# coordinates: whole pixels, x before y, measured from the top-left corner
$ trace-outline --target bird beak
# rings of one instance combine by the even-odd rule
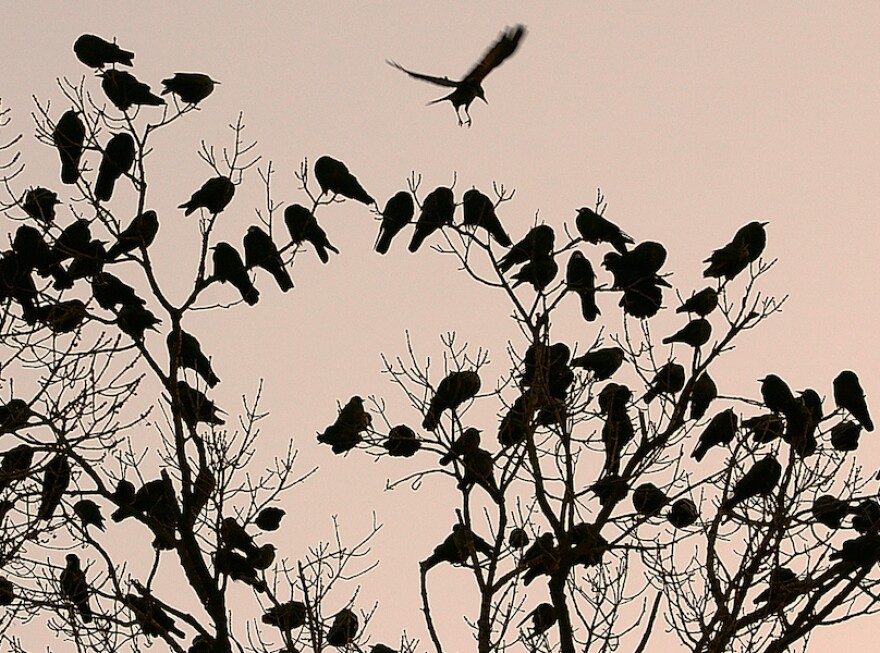
[[[481,96],[480,95],[480,99],[485,103],[488,105],[488,101],[485,97]]]

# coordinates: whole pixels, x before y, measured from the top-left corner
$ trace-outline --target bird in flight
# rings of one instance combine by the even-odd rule
[[[518,25],[513,28],[506,28],[500,37],[489,49],[478,63],[459,81],[453,80],[446,77],[437,77],[411,71],[392,61],[386,61],[390,65],[416,79],[455,89],[448,95],[427,103],[433,104],[447,100],[451,102],[456,112],[459,126],[466,124],[470,126],[472,121],[469,112],[469,107],[475,98],[479,98],[488,104],[482,86],[482,82],[489,73],[515,52],[527,29],[522,25]],[[463,121],[459,111],[463,105],[466,121]]]

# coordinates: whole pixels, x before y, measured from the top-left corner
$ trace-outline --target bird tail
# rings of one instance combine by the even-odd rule
[[[446,100],[451,100],[452,96],[452,94],[427,102],[426,105],[427,106],[439,103]]]

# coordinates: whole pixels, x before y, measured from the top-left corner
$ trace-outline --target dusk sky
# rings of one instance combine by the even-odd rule
[[[737,348],[712,368],[722,394],[759,397],[759,378],[777,372],[795,389],[814,387],[831,402],[831,381],[841,369],[857,370],[874,413],[880,413],[880,264],[876,255],[880,231],[880,4],[873,2],[613,3],[397,2],[368,3],[66,2],[13,3],[4,8],[2,107],[11,109],[12,122],[0,140],[20,132],[26,171],[12,186],[17,193],[37,183],[59,189],[57,151],[34,142],[33,95],[57,118],[69,108],[54,79],[80,80],[101,101],[100,81],[72,55],[73,40],[88,31],[136,52],[132,73],[159,92],[160,80],[178,71],[207,73],[222,84],[194,113],[156,133],[148,161],[149,203],[162,222],[154,250],[160,277],[183,294],[194,275],[197,221],[176,208],[212,173],[196,156],[201,139],[219,148],[230,146],[229,125],[241,112],[262,167],[273,161],[273,200],[306,203],[293,171],[325,154],[343,160],[382,207],[414,171],[422,176],[421,195],[456,178],[456,198],[474,185],[490,195],[493,180],[517,192],[498,214],[515,241],[539,220],[560,229],[603,191],[608,216],[636,239],[664,242],[673,283],[686,294],[704,286],[702,261],[748,221],[769,221],[766,257],[779,259],[760,287],[771,296],[791,295],[782,312],[738,340]],[[382,371],[381,356],[405,356],[407,330],[420,360],[430,356],[439,382],[441,334],[455,330],[460,341],[489,350],[496,375],[507,369],[507,342],[522,350],[523,342],[502,294],[477,285],[449,258],[424,246],[415,256],[406,251],[407,231],[384,257],[372,251],[379,223],[365,206],[350,201],[318,210],[317,218],[340,253],[323,266],[311,250],[298,254],[292,270],[295,288],[283,296],[267,274],[257,274],[260,304],[192,315],[185,326],[198,335],[223,382],[212,395],[234,420],[244,394],[251,398],[264,378],[261,464],[268,465],[294,439],[301,473],[319,465],[319,473],[287,496],[288,519],[278,536],[279,553],[295,559],[305,546],[332,535],[332,513],[352,542],[367,533],[374,510],[384,526],[372,547],[380,566],[363,580],[363,608],[378,599],[373,640],[396,644],[402,627],[428,647],[418,596],[418,566],[454,523],[454,494],[447,479],[429,478],[420,491],[383,492],[385,482],[424,467],[418,459],[376,461],[359,451],[338,458],[314,439],[336,416],[336,403],[356,394],[385,398],[391,424],[422,422]],[[425,106],[445,90],[410,78],[386,65],[387,58],[419,72],[456,78],[464,75],[505,27],[521,23],[529,29],[517,52],[484,81],[489,104],[472,104],[473,127],[459,127],[449,103]],[[265,202],[265,190],[254,168],[217,224],[219,236],[237,244]],[[585,350],[594,340],[597,326],[584,323],[575,302],[557,311],[553,336]],[[455,588],[467,572],[447,569],[431,578],[439,603],[456,607]],[[868,620],[817,632],[811,650],[826,650],[832,637],[868,631]],[[651,325],[657,335],[679,328],[674,294],[666,293],[665,309]],[[607,296],[601,323],[613,333],[621,327],[615,298]],[[868,436],[859,454],[867,469],[880,465],[880,448]],[[135,194],[129,186],[110,205],[126,222]],[[459,615],[449,623],[449,640],[470,646]],[[164,350],[164,332],[147,336],[147,345]],[[476,416],[491,433],[494,415],[488,408]],[[232,301],[234,289],[215,290],[217,301]],[[675,641],[663,637],[660,650],[679,651]],[[147,106],[139,123],[162,113]]]

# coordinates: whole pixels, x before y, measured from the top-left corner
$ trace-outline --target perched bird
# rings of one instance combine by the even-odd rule
[[[177,394],[180,402],[177,407],[185,424],[194,428],[198,422],[219,425],[226,423],[218,414],[222,411],[203,393],[191,387],[183,380],[179,380],[176,384]],[[174,405],[174,396],[172,392],[172,405]]]
[[[223,211],[231,201],[235,193],[235,185],[230,178],[222,175],[213,177],[204,182],[200,188],[194,192],[188,201],[177,207],[185,210],[185,216],[188,216],[199,208],[204,208],[214,215]]]
[[[555,545],[554,533],[546,532],[539,535],[535,541],[524,553],[516,567],[520,570],[525,570],[523,577],[524,584],[528,586],[534,579],[541,575],[549,575],[558,569],[559,563],[559,551]]]
[[[214,247],[212,258],[214,269],[214,277],[222,283],[231,283],[239,292],[246,303],[251,306],[256,304],[259,299],[259,292],[255,287],[249,276],[239,253],[233,246],[225,242],[219,242]]]
[[[328,631],[326,642],[332,646],[341,647],[349,645],[355,638],[360,625],[357,617],[349,608],[345,608],[335,615],[334,620]]]
[[[498,262],[498,270],[504,273],[516,265],[532,260],[549,257],[553,250],[555,242],[555,233],[550,225],[538,225],[530,230],[523,239],[514,244],[510,250]]]
[[[796,404],[795,397],[786,382],[778,376],[773,374],[769,374],[762,379],[758,379],[762,382],[761,389],[761,393],[764,404],[768,409],[776,413],[788,414],[792,411]]]
[[[596,245],[603,242],[610,244],[622,255],[627,253],[627,244],[633,244],[634,240],[615,225],[591,209],[586,207],[577,210],[576,227],[584,241]]]
[[[67,273],[70,279],[75,280],[90,277],[98,273],[103,269],[106,259],[105,241],[97,239],[93,239],[75,256],[68,268]]]
[[[720,249],[714,251],[704,262],[710,264],[703,273],[703,277],[722,278],[729,281],[733,279],[744,270],[752,262],[756,261],[764,250],[766,243],[766,233],[764,227],[769,223],[762,223],[753,221],[739,229],[731,242]]]
[[[714,311],[718,304],[718,293],[713,287],[708,287],[695,293],[676,310],[676,313],[693,313],[701,317],[705,317],[713,311]]]
[[[148,85],[138,80],[130,73],[114,69],[107,69],[102,74],[102,88],[112,104],[122,111],[126,111],[134,105],[160,106],[165,104],[165,100],[153,94]]]
[[[731,495],[721,503],[720,509],[724,512],[730,511],[740,503],[757,496],[769,496],[778,483],[782,472],[781,464],[772,456],[768,455],[754,464],[734,485]]]
[[[331,445],[334,454],[344,453],[355,447],[362,439],[361,433],[369,428],[372,423],[372,417],[364,408],[363,398],[354,395],[340,411],[334,423],[328,426],[318,437],[318,442]]]
[[[785,429],[785,422],[782,417],[774,413],[770,413],[757,416],[743,421],[741,425],[744,430],[750,430],[755,441],[761,444],[765,444],[783,436]]]
[[[158,217],[155,211],[149,210],[135,216],[126,228],[119,232],[116,241],[107,252],[106,261],[113,261],[120,255],[129,253],[139,248],[147,249],[153,242],[157,234],[159,227]]]
[[[608,543],[595,525],[582,522],[574,525],[566,534],[571,550],[572,562],[587,567],[600,565],[604,554],[608,549]]]
[[[846,540],[842,545],[840,550],[832,552],[828,559],[832,560],[840,560],[844,563],[860,567],[870,567],[880,561],[880,534],[874,532],[864,534],[852,539]]]
[[[100,531],[105,531],[104,522],[104,518],[100,511],[100,507],[93,500],[87,499],[82,499],[73,505],[73,512],[82,520],[82,524],[84,528],[89,525],[95,525]]]
[[[414,431],[406,425],[401,424],[392,428],[389,432],[388,436],[382,446],[388,450],[389,455],[396,457],[412,457],[421,447],[421,442],[417,437]]]
[[[614,473],[609,473],[591,485],[589,488],[598,498],[602,506],[612,505],[624,499],[629,489],[626,480]]]
[[[52,247],[52,254],[55,259],[60,262],[70,258],[79,256],[87,250],[91,241],[91,235],[89,223],[87,220],[81,218],[74,221],[62,230]]]
[[[49,223],[54,222],[56,213],[55,206],[61,203],[56,192],[43,187],[35,187],[26,191],[21,204],[21,208],[33,219]],[[78,158],[77,160],[77,175],[78,173]]]
[[[323,194],[338,194],[371,206],[376,201],[369,195],[354,175],[350,173],[346,165],[342,162],[327,156],[322,156],[315,162],[314,171],[315,177],[321,189]]]
[[[89,34],[83,34],[75,40],[73,48],[76,57],[85,65],[92,68],[102,68],[109,64],[120,64],[128,66],[133,66],[134,53],[122,49],[115,43],[109,42],[97,36]]]
[[[118,305],[145,305],[145,300],[137,296],[134,289],[107,271],[102,271],[92,275],[91,281],[92,293],[99,306],[107,310],[112,310]]]
[[[818,522],[832,529],[837,529],[841,527],[842,521],[849,511],[849,506],[847,502],[842,501],[831,495],[823,495],[816,498],[812,504],[811,511],[814,519]]]
[[[148,329],[158,331],[157,327],[162,321],[141,304],[133,303],[131,304],[123,304],[117,314],[117,318],[116,322],[119,329],[128,335],[134,340],[138,342],[142,342],[145,336],[145,331]]]
[[[738,418],[732,408],[728,408],[714,416],[701,434],[697,445],[691,456],[700,462],[713,446],[727,445],[732,441],[738,427]]]
[[[624,290],[618,305],[623,309],[624,313],[638,319],[647,319],[655,316],[662,306],[663,295],[661,287],[663,280],[658,277],[642,279]]]
[[[185,638],[185,633],[176,627],[176,622],[148,593],[144,598],[130,593],[125,596],[124,602],[133,612],[136,620],[140,626],[144,635],[151,637],[160,637],[169,633],[181,638]]]
[[[662,340],[662,344],[668,344],[676,342],[680,342],[685,344],[694,348],[698,348],[707,343],[711,336],[711,324],[703,318],[699,318],[691,321],[676,333],[667,337]]]
[[[214,372],[209,358],[202,352],[200,343],[195,337],[182,330],[173,331],[168,334],[166,342],[170,358],[177,361],[177,366],[194,370],[205,382],[211,389],[221,381]]]
[[[647,517],[654,517],[660,515],[662,510],[668,504],[668,496],[653,483],[644,483],[633,489],[632,502],[636,512]]]
[[[243,241],[243,245],[245,253],[245,264],[248,268],[259,266],[272,274],[282,291],[286,292],[293,287],[293,283],[282,258],[270,235],[258,226],[252,225],[248,229]]]
[[[670,510],[667,514],[667,519],[675,528],[682,529],[689,527],[696,522],[699,516],[695,503],[691,499],[683,498],[673,502]]]
[[[411,194],[406,191],[400,191],[388,200],[382,213],[382,219],[379,233],[374,249],[382,255],[388,252],[393,239],[405,226],[411,222],[414,215],[414,202]]]
[[[37,519],[49,521],[58,507],[69,484],[71,469],[66,457],[59,453],[46,463],[42,482],[40,503],[37,513]]]
[[[213,92],[215,84],[220,84],[215,80],[211,79],[208,75],[200,73],[186,73],[178,72],[173,75],[173,77],[162,80],[164,89],[160,95],[165,95],[169,93],[173,93],[179,97],[182,102],[186,103],[197,104],[209,96]]]
[[[525,392],[514,401],[500,422],[497,438],[502,447],[506,448],[521,443],[527,436],[537,402],[532,397],[532,392]]]
[[[494,459],[491,453],[478,447],[473,450],[464,452],[460,459],[464,471],[461,479],[457,486],[459,490],[466,491],[476,484],[485,489],[492,497],[497,499],[499,495],[498,487],[494,477]]]
[[[544,256],[525,263],[512,277],[516,281],[512,285],[513,289],[525,282],[531,283],[536,292],[543,291],[555,278],[558,273],[558,265],[552,256]]]
[[[330,243],[325,232],[320,226],[314,216],[307,208],[296,203],[287,207],[284,212],[284,220],[292,240],[297,245],[307,242],[311,243],[320,259],[325,265],[329,260],[328,250],[338,254],[339,250]]]
[[[267,585],[259,576],[255,567],[243,556],[237,552],[221,547],[214,555],[214,563],[218,572],[229,577],[234,581],[239,581],[251,586],[256,591],[262,593],[267,590]]]
[[[801,588],[801,584],[798,579],[797,575],[791,570],[785,567],[776,567],[770,571],[768,578],[769,587],[761,592],[754,600],[755,604],[765,602],[775,606],[782,606],[794,599]]]
[[[221,540],[226,547],[230,549],[237,549],[250,558],[257,553],[258,548],[252,536],[246,532],[245,528],[239,524],[235,517],[229,516],[222,520],[219,531]]]
[[[84,148],[85,134],[85,126],[79,116],[77,111],[71,109],[63,114],[54,128],[52,136],[54,145],[58,149],[61,161],[61,181],[66,184],[74,184],[78,181],[80,174],[79,167]]]
[[[427,237],[444,226],[452,224],[455,206],[454,195],[451,188],[440,186],[431,191],[425,198],[422,204],[420,214],[416,224],[414,232],[408,248],[410,252],[416,252]]]
[[[833,426],[830,433],[832,446],[835,450],[842,451],[853,451],[857,449],[862,428],[857,422],[845,421]]]
[[[87,315],[86,306],[81,300],[73,299],[50,304],[43,304],[36,309],[36,316],[38,321],[44,324],[54,333],[71,333],[81,326]]]
[[[33,461],[34,451],[33,447],[27,444],[19,444],[3,453],[3,458],[0,464],[0,492],[7,488],[11,482],[18,480],[26,476],[30,469]]]
[[[192,524],[211,499],[217,486],[217,479],[213,472],[207,464],[201,465],[192,485],[192,491],[188,514],[188,523]]]
[[[508,543],[511,548],[518,549],[523,549],[528,545],[530,540],[528,534],[524,529],[518,527],[511,529],[511,530],[508,536]]]
[[[134,162],[136,156],[134,139],[128,132],[121,132],[112,136],[103,152],[95,187],[95,198],[102,201],[110,200],[117,180],[129,171]]]
[[[113,502],[117,505],[117,509],[111,514],[111,518],[114,522],[118,523],[134,514],[133,507],[136,496],[136,489],[132,482],[120,478],[116,487],[111,495]]]
[[[703,418],[710,405],[717,397],[717,386],[706,371],[697,378],[692,387],[691,396],[691,406],[690,419],[697,421]]]
[[[651,241],[646,241],[639,244],[632,250],[625,253],[609,252],[604,255],[602,266],[614,275],[614,288],[625,289],[636,286],[645,281],[667,284],[663,280],[658,281],[657,275],[667,258],[667,251],[662,244]]]
[[[613,416],[609,416],[604,423],[601,436],[605,450],[605,461],[602,470],[613,475],[618,475],[622,453],[627,444],[634,438],[635,434],[631,419],[624,413]]]
[[[474,99],[479,98],[488,104],[482,85],[483,81],[488,74],[516,51],[520,41],[526,32],[526,28],[522,25],[518,25],[513,28],[506,28],[499,38],[483,56],[481,60],[458,82],[447,77],[439,77],[413,72],[392,61],[386,61],[389,65],[403,72],[416,79],[438,85],[454,89],[449,95],[434,100],[428,103],[433,104],[446,100],[450,101],[455,110],[459,126],[466,124],[470,126],[472,121],[469,112],[469,108]],[[467,121],[463,121],[459,111],[462,106]]]
[[[570,363],[572,367],[579,367],[591,372],[594,381],[602,381],[606,380],[619,370],[624,361],[624,352],[622,348],[618,347],[606,347],[587,353],[582,356],[572,359]]]
[[[510,247],[512,242],[509,236],[505,231],[495,211],[495,206],[491,199],[473,187],[463,194],[463,218],[462,225],[485,228],[501,247]]]
[[[632,391],[625,385],[614,383],[610,383],[602,388],[597,397],[598,404],[600,409],[600,414],[606,416],[610,419],[619,419],[627,417],[627,407],[632,397]]]
[[[673,395],[678,392],[684,387],[685,381],[685,370],[682,365],[672,362],[668,362],[659,369],[652,380],[649,388],[643,398],[646,403],[651,403],[652,400],[660,394]]]
[[[549,603],[541,603],[520,622],[520,626],[530,619],[532,623],[532,631],[529,637],[534,637],[547,631],[557,622],[557,616],[556,611],[553,605]]]
[[[301,627],[305,624],[307,613],[307,607],[303,602],[291,600],[285,603],[274,606],[266,611],[261,617],[261,621],[265,624],[273,626],[282,631],[288,632],[294,629]]]
[[[566,269],[566,291],[575,293],[580,299],[583,318],[588,322],[594,322],[601,313],[595,301],[595,280],[596,276],[589,260],[580,251],[574,251],[569,259]]]
[[[461,404],[474,397],[479,391],[481,386],[481,380],[476,371],[470,370],[452,372],[443,379],[438,386],[435,395],[431,400],[422,425],[427,431],[434,431],[439,424],[441,415],[447,409],[455,411]]]
[[[10,606],[14,601],[16,596],[15,593],[15,586],[7,579],[3,577],[0,577],[0,606]]]
[[[868,432],[873,431],[874,426],[869,414],[864,391],[855,372],[848,370],[840,372],[833,382],[833,395],[836,407],[847,410]]]
[[[33,414],[27,402],[21,399],[14,398],[9,400],[6,404],[0,406],[0,435],[7,433],[13,433],[27,424],[29,419]]]
[[[262,509],[255,519],[255,525],[263,531],[275,531],[280,527],[280,523],[286,512],[282,509],[270,506]]]
[[[880,531],[880,504],[876,501],[872,499],[865,499],[848,511],[853,514],[852,527],[860,533],[876,532]]]
[[[463,565],[471,559],[472,552],[490,556],[493,552],[492,546],[482,538],[474,533],[464,524],[456,523],[453,527],[452,533],[433,549],[432,555],[420,563],[420,568],[423,573],[444,562],[454,565]]]
[[[13,251],[8,251],[0,254],[0,300],[11,298],[21,306],[23,320],[30,325],[36,324],[38,318],[37,307],[37,289],[32,274],[19,260],[19,256]]]
[[[93,615],[89,600],[89,589],[84,573],[81,568],[80,558],[75,554],[71,553],[66,555],[67,563],[59,578],[60,591],[62,598],[70,602],[78,611],[84,623],[91,623]]]
[[[173,531],[181,515],[176,493],[167,471],[163,469],[160,474],[160,478],[147,482],[137,491],[131,504],[131,509],[136,513],[140,513],[148,517],[153,521],[150,525],[157,537],[157,542],[162,544],[156,548],[169,549],[173,547],[174,540]]]

